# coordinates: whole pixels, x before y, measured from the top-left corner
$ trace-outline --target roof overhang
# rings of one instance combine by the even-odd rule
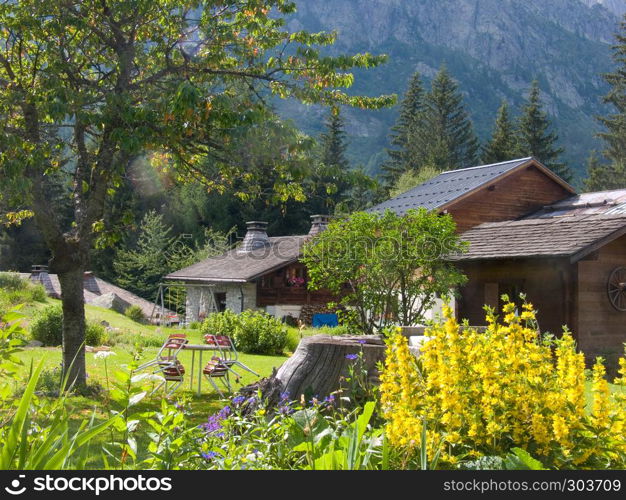
[[[245,283],[249,280],[243,279],[230,279],[226,278],[204,277],[178,276],[167,275],[164,279],[174,281],[195,282],[216,283]]]
[[[608,244],[622,236],[626,234],[626,226],[625,226],[600,239],[588,246],[571,255],[570,260],[571,263],[575,263],[582,259],[593,252]]]

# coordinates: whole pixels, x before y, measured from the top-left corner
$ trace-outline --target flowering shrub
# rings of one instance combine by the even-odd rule
[[[611,396],[601,358],[593,366],[591,387],[592,403],[587,407],[585,395],[585,366],[583,354],[576,352],[574,339],[566,330],[561,338],[543,337],[537,330],[532,304],[524,304],[520,315],[512,302],[503,307],[504,318],[501,323],[490,309],[487,314],[488,331],[482,333],[470,328],[461,331],[449,307],[444,311],[446,324],[432,327],[425,334],[433,338],[423,346],[421,359],[417,360],[409,350],[406,339],[398,332],[389,341],[385,366],[381,379],[381,400],[388,438],[393,446],[409,455],[414,453],[426,424],[430,456],[443,444],[442,463],[454,467],[459,460],[472,460],[485,456],[503,456],[516,447],[525,450],[548,466],[560,468],[613,468],[626,466],[626,408],[624,395]],[[626,362],[622,358],[619,383],[626,381]]]

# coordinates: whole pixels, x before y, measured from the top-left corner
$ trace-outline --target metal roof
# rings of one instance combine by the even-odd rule
[[[538,211],[528,216],[527,218],[546,218],[576,215],[607,214],[605,215],[626,215],[626,189],[615,190],[585,193],[575,196],[566,199],[545,207]]]
[[[493,181],[504,174],[532,162],[542,167],[552,176],[562,183],[568,186],[564,181],[541,165],[538,161],[530,157],[492,164],[448,171],[408,191],[369,209],[369,211],[382,212],[386,210],[391,210],[399,215],[404,215],[408,210],[423,207],[430,210],[440,209],[451,202]]]

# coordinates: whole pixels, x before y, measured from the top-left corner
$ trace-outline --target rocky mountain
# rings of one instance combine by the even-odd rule
[[[586,5],[590,6],[599,5],[605,8],[615,14],[619,16],[623,16],[626,12],[626,0],[582,0]]]
[[[507,99],[514,109],[518,109],[532,80],[539,80],[544,99],[567,153],[565,158],[581,176],[590,151],[601,146],[593,136],[599,130],[594,116],[605,112],[600,99],[607,89],[601,75],[613,68],[610,48],[620,20],[619,14],[626,10],[626,2],[622,0],[346,0],[298,0],[298,13],[288,20],[290,29],[333,30],[338,31],[338,41],[330,52],[367,52],[388,54],[389,62],[382,67],[357,73],[353,91],[367,94],[394,93],[402,95],[411,74],[418,69],[427,83],[443,63],[460,83],[480,137],[488,138],[496,110],[502,99]],[[374,112],[347,110],[352,158],[375,173],[384,159],[388,130],[395,120],[397,108]],[[281,106],[282,114],[293,118],[310,133],[318,133],[322,126],[323,110],[290,103]]]

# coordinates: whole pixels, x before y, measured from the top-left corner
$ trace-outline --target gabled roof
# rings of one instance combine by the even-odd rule
[[[526,258],[566,257],[575,262],[594,251],[626,233],[626,215],[613,216],[602,214],[596,215],[577,215],[561,217],[526,219],[482,224],[461,234],[461,239],[470,243],[469,252],[456,256],[451,260],[461,261]]]
[[[468,168],[448,171],[408,191],[369,209],[369,211],[382,212],[386,210],[391,210],[399,215],[405,214],[408,210],[423,207],[429,210],[442,210],[452,203],[508,174],[518,169],[524,168],[532,164],[570,192],[575,193],[574,188],[535,159],[530,157],[510,161]]]
[[[303,243],[309,236],[297,236],[269,237],[269,245],[247,252],[242,252],[236,248],[228,251],[218,256],[209,258],[186,268],[177,271],[166,276],[166,280],[214,282],[245,283],[298,260],[300,256]]]

